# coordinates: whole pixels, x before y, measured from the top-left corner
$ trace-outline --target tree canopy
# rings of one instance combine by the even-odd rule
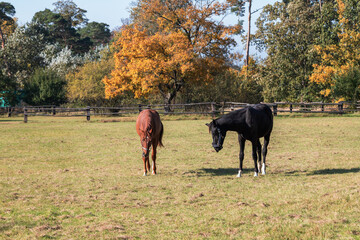
[[[206,1],[172,0],[163,1],[157,0],[141,0],[132,11],[133,23],[124,27],[114,45],[118,51],[114,53],[115,63],[115,69],[109,78],[104,78],[106,97],[113,97],[127,90],[134,91],[136,97],[157,93],[162,95],[166,103],[170,103],[180,89],[186,84],[197,81],[210,82],[214,76],[225,70],[231,54],[231,50],[236,44],[231,35],[237,28],[226,26],[220,21],[214,21],[215,17],[224,15],[229,9],[229,4],[216,1],[206,4]]]

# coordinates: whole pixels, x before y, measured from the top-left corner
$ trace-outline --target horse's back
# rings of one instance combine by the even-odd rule
[[[272,119],[272,112],[269,106],[265,104],[257,104],[253,106],[253,108],[263,113],[271,119]]]
[[[249,107],[248,110],[247,122],[251,123],[253,130],[256,130],[258,137],[262,137],[271,133],[273,126],[273,117],[271,109],[267,105],[263,104],[257,104],[252,107]]]
[[[154,132],[160,132],[162,127],[162,123],[161,122],[160,117],[157,111],[151,109],[148,109],[141,111],[137,119],[136,124],[136,129],[139,135],[140,135],[141,132],[145,132],[150,130],[151,128],[153,131]]]

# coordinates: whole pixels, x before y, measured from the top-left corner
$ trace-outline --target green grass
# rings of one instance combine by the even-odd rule
[[[164,148],[159,148],[157,165],[158,175],[143,177],[140,141],[136,133],[134,121],[120,122],[109,119],[94,118],[89,123],[82,118],[31,117],[26,125],[18,118],[0,118],[1,137],[0,142],[0,239],[221,239],[360,239],[360,117],[294,117],[280,116],[275,118],[274,128],[269,147],[266,176],[253,177],[253,162],[251,158],[250,143],[246,143],[243,178],[237,178],[239,146],[236,133],[228,133],[223,150],[217,153],[211,147],[212,140],[205,125],[211,119],[187,120],[164,119]]]

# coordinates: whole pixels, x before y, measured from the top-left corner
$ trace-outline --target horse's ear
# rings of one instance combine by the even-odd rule
[[[206,123],[205,125],[209,127],[210,127],[210,123]]]

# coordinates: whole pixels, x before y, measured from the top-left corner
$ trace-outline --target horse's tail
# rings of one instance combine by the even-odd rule
[[[164,130],[162,122],[161,124],[161,129],[159,139],[159,146],[162,147],[164,146],[162,142],[163,132]]]

